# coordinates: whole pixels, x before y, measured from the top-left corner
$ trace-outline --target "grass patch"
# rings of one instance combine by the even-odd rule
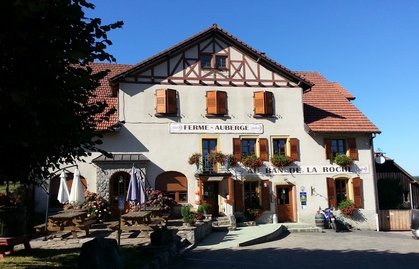
[[[15,248],[15,251],[11,254],[6,256],[6,258],[0,261],[0,268],[5,269],[49,268],[78,268],[78,260],[81,248],[61,249],[33,249],[27,254],[24,249]],[[153,256],[148,253],[144,248],[144,246],[139,246],[127,245],[125,246],[121,246],[121,252],[125,260],[125,268],[141,268],[150,262]]]

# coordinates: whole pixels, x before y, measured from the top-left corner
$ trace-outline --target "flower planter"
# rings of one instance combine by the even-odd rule
[[[0,237],[11,237],[26,234],[26,217],[27,219],[26,211],[26,207],[22,206],[13,206],[9,207],[4,207],[0,208]]]

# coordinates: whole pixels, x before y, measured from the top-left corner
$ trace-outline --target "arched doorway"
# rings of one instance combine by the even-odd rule
[[[123,196],[124,202],[124,208],[123,212],[129,208],[129,204],[125,201],[130,179],[130,174],[126,172],[120,171],[121,172],[117,172],[111,176],[110,181],[110,185],[109,189],[110,191],[110,195],[109,199],[113,216],[119,216],[118,202],[118,198],[119,196]]]
[[[164,192],[175,201],[180,204],[188,202],[187,191],[187,179],[185,175],[179,172],[169,171],[170,172],[165,172],[157,176],[155,186],[156,184],[156,189]]]

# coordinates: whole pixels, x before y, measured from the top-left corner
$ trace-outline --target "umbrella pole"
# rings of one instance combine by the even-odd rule
[[[48,187],[48,189],[46,193],[47,200],[46,203],[45,221],[45,232],[44,230],[45,234],[44,241],[48,240],[47,239],[48,231],[47,229],[48,221],[49,202],[50,190],[51,177],[49,180]]]

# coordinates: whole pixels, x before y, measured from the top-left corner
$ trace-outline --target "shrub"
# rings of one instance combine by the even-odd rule
[[[242,156],[242,161],[241,161],[244,166],[251,168],[257,168],[261,166],[262,166],[263,162],[261,158],[254,154],[250,155],[247,156],[243,157]]]
[[[334,161],[337,165],[344,166],[350,166],[350,165],[352,162],[352,160],[345,154],[338,153],[338,155],[337,153],[334,159]]]
[[[353,215],[356,209],[354,202],[351,200],[343,200],[338,204],[338,208],[341,212],[344,215],[350,217]]]
[[[198,206],[198,212],[210,211],[209,210],[211,209],[211,205],[207,203],[204,203]]]
[[[294,160],[290,157],[286,155],[280,154],[274,154],[271,158],[270,160],[273,165],[277,167],[284,167],[290,165],[293,161]]]

